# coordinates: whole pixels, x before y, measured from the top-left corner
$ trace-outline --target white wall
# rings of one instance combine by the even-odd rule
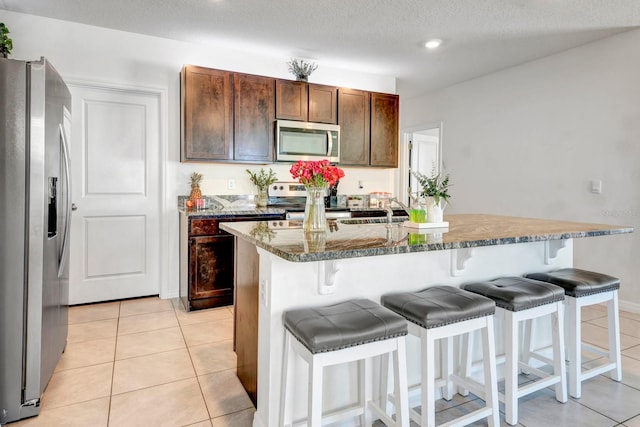
[[[109,84],[159,89],[167,92],[167,107],[162,116],[168,144],[168,156],[165,166],[167,183],[164,196],[166,204],[167,228],[164,232],[168,250],[169,265],[167,298],[178,294],[178,225],[177,196],[189,193],[188,177],[194,170],[203,173],[205,177],[202,187],[204,194],[249,194],[252,190],[245,169],[259,167],[255,165],[205,164],[201,163],[180,163],[180,83],[179,74],[183,64],[188,64],[282,78],[292,78],[287,69],[286,63],[290,58],[264,56],[260,53],[240,51],[226,48],[192,44],[163,39],[0,10],[0,20],[10,29],[14,47],[11,57],[17,59],[37,59],[41,56],[47,57],[66,80],[103,82]],[[311,82],[390,93],[395,93],[395,78],[326,67],[318,60],[319,69],[309,78]],[[339,193],[367,193],[373,191],[393,191],[394,169],[345,168],[346,177],[341,181]],[[290,180],[289,165],[273,165],[281,180]],[[236,190],[227,190],[227,178],[236,179]],[[365,190],[358,190],[358,180],[364,180]]]
[[[425,123],[443,122],[443,157],[445,170],[451,174],[452,190],[451,213],[478,212],[625,225],[640,229],[640,65],[640,30],[634,30],[532,62],[411,99],[401,93],[401,129]],[[623,280],[620,295],[623,307],[640,313],[640,233],[575,240],[575,266],[615,275]],[[593,194],[589,191],[591,179],[603,180],[603,194]]]

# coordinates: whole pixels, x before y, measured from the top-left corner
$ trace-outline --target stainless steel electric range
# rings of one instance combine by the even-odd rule
[[[286,221],[280,220],[273,225],[274,228],[286,228],[297,227],[303,219],[306,201],[306,190],[304,185],[297,182],[276,182],[269,187],[268,192],[268,206],[272,208],[280,208],[285,210],[286,214]],[[328,219],[350,218],[351,214],[349,209],[345,207],[338,207],[330,205],[329,189],[325,197],[326,217]]]

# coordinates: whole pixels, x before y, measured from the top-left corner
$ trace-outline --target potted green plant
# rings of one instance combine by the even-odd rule
[[[277,181],[277,177],[275,172],[270,168],[268,172],[264,169],[260,169],[260,171],[256,172],[246,169],[246,171],[249,175],[251,183],[256,186],[258,191],[258,195],[256,201],[256,207],[266,207],[268,198],[267,190],[270,185]]]
[[[317,64],[310,62],[306,62],[301,59],[291,59],[287,64],[289,68],[288,69],[296,78],[297,81],[302,81],[307,82],[310,74],[318,68]]]
[[[13,48],[12,39],[8,37],[9,32],[10,32],[4,23],[0,22],[0,54],[3,58],[7,58]]]
[[[417,179],[421,187],[421,191],[417,194],[424,198],[427,209],[427,222],[443,222],[443,212],[450,198],[449,189],[449,174],[444,175],[435,173],[434,169],[431,176],[427,176],[417,171],[410,170],[411,174]]]

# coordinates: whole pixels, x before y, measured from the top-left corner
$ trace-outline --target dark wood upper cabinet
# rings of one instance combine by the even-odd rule
[[[371,139],[370,166],[394,167],[398,167],[398,153],[399,99],[398,95],[377,93],[371,93]]]
[[[283,80],[278,79],[276,82],[276,117],[279,119],[288,120],[307,121],[308,113],[308,105],[307,84],[303,82]]]
[[[181,74],[181,161],[268,163],[274,162],[274,128],[276,119],[314,122],[340,125],[341,131],[340,164],[356,166],[398,167],[398,155],[399,96],[392,94],[387,94],[281,79],[185,65]]]
[[[232,146],[233,142],[233,90],[231,72],[186,65],[181,71],[181,161],[231,160],[233,156]]]
[[[238,161],[261,162],[272,162],[274,158],[274,124],[275,120],[274,97],[275,79],[261,76],[234,73],[234,160]]]
[[[337,124],[337,87],[314,84],[308,84],[308,121],[313,122],[333,124]]]
[[[332,86],[312,84],[297,81],[283,80],[278,79],[276,82],[276,118],[279,119],[335,124],[337,123],[337,88]]]
[[[370,93],[366,91],[339,88],[338,93],[338,123],[340,126],[340,165],[347,165],[368,166],[370,157]]]

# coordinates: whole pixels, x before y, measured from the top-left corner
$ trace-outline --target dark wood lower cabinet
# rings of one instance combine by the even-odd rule
[[[234,241],[232,236],[225,233],[216,236],[198,237],[190,239],[190,257],[189,303],[192,309],[197,309],[229,305],[233,305],[234,277],[233,271],[234,261]]]
[[[252,215],[230,215],[222,218],[213,216],[209,217],[191,216],[181,213],[180,218],[180,297],[187,311],[234,305],[235,257],[235,238],[218,227],[221,222],[254,221],[284,219],[284,214]]]

